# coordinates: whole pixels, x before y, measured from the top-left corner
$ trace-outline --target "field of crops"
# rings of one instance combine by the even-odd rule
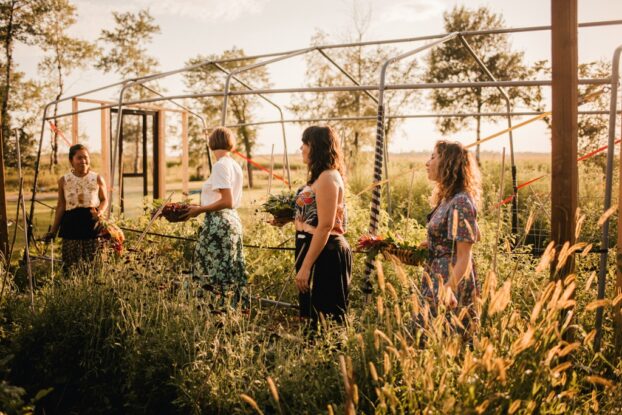
[[[33,313],[23,271],[14,269],[16,276],[3,290],[0,306],[0,370],[5,380],[0,384],[0,405],[8,413],[16,413],[33,404],[49,413],[310,413],[422,413],[503,414],[622,413],[622,363],[613,343],[612,305],[622,300],[613,293],[614,269],[611,254],[606,302],[595,303],[598,254],[575,255],[576,273],[550,283],[549,264],[552,257],[540,251],[548,243],[549,181],[547,177],[520,191],[520,225],[517,235],[511,235],[509,204],[498,210],[501,156],[491,154],[483,158],[484,198],[479,217],[483,239],[474,249],[481,289],[479,324],[472,336],[461,337],[443,314],[432,318],[418,296],[422,269],[379,257],[373,279],[374,292],[368,299],[361,291],[365,254],[355,254],[351,303],[346,327],[325,326],[321,334],[309,339],[294,311],[253,302],[237,309],[222,308],[215,296],[196,287],[188,275],[193,251],[193,241],[149,236],[139,244],[135,233],[129,231],[122,256],[108,252],[97,265],[64,277],[45,261],[35,261],[36,288]],[[391,160],[391,215],[383,211],[381,233],[391,230],[411,242],[424,239],[430,186],[425,178],[424,155],[395,155]],[[297,302],[291,250],[245,249],[250,297]],[[293,247],[293,230],[290,224],[281,229],[270,226],[260,206],[267,194],[265,177],[258,172],[258,188],[246,192],[241,214],[245,227],[245,244],[264,247]],[[604,179],[598,168],[581,166],[581,242],[598,244]],[[348,171],[349,240],[352,246],[368,227],[370,192],[362,192],[371,182],[371,173],[361,168]],[[548,173],[548,158],[534,155],[517,157],[520,183]],[[195,238],[199,219],[173,225],[160,219],[151,226],[151,232]],[[599,353],[593,350],[596,307],[605,306],[603,346]],[[143,230],[150,218],[145,214],[117,221],[126,228]],[[504,197],[511,193],[510,173],[504,178]],[[296,169],[296,183],[302,183],[303,169]],[[415,324],[416,316],[424,316],[421,328]],[[274,182],[273,194],[284,187]]]

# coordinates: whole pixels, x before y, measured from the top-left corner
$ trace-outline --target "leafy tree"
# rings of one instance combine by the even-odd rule
[[[9,166],[16,166],[17,155],[15,141],[16,133],[19,137],[21,154],[23,165],[31,165],[34,161],[34,156],[33,152],[35,141],[35,136],[40,125],[43,107],[39,104],[49,99],[47,85],[30,79],[26,79],[24,73],[19,71],[13,71],[11,82],[12,98],[9,103],[8,112],[11,116],[11,127],[10,134],[4,137],[5,142],[4,151],[5,162]]]
[[[63,95],[65,86],[65,79],[74,69],[85,68],[95,56],[97,51],[95,45],[87,41],[69,36],[68,29],[77,21],[76,7],[67,0],[49,0],[50,10],[37,24],[41,27],[40,34],[41,38],[39,45],[46,53],[38,68],[43,74],[51,79],[55,93],[54,99],[58,100]],[[58,164],[57,155],[58,151],[57,132],[54,130],[52,138],[52,147],[50,168]],[[58,110],[58,104],[54,104],[53,109],[53,116],[56,117]]]
[[[147,10],[141,10],[136,13],[128,12],[123,13],[112,12],[115,24],[111,30],[103,29],[99,40],[104,44],[104,51],[99,58],[96,67],[106,72],[118,73],[123,79],[144,76],[154,72],[158,65],[157,59],[148,54],[146,47],[153,39],[154,35],[160,33],[160,28]],[[134,142],[134,149],[133,166],[135,173],[138,169],[140,146],[140,125],[137,119],[124,124],[124,136],[127,141]],[[147,98],[153,94],[144,88],[130,88],[124,97],[130,100]]]
[[[434,49],[429,54],[426,81],[434,83],[453,82],[482,82],[490,80],[471,55],[458,39],[454,39]],[[513,51],[505,33],[494,35],[470,36],[466,39],[476,54],[498,80],[516,80],[528,78],[534,72],[523,63],[523,53]],[[496,88],[473,87],[454,89],[436,89],[430,92],[434,111],[482,113],[485,109],[492,112],[505,110],[505,102]],[[502,16],[494,13],[484,6],[474,10],[461,6],[444,13],[444,27],[446,32],[469,31],[501,28],[505,25]],[[476,136],[479,142],[481,134],[481,116],[461,118],[454,117],[438,118],[437,125],[441,133],[446,134],[470,127],[475,120]],[[520,102],[528,106],[532,105],[535,98],[541,93],[537,88],[532,90],[515,88],[510,88],[505,90],[510,98],[513,107]],[[476,156],[479,163],[479,143],[476,150]]]
[[[13,127],[10,112],[12,105],[21,105],[13,102],[15,98],[16,78],[23,79],[16,71],[13,55],[15,44],[20,43],[32,45],[36,43],[39,33],[37,22],[49,11],[49,3],[44,0],[0,0],[0,37],[2,41],[2,59],[0,63],[2,67],[2,77],[0,81],[0,96],[2,100],[0,112],[0,128],[2,132],[4,156],[6,161],[11,165],[16,159],[8,156],[12,153],[7,146],[7,139],[11,134]],[[26,153],[30,149],[24,148]]]
[[[185,73],[184,80],[187,90],[192,93],[198,93],[206,91],[222,90],[227,75],[214,65],[204,65],[199,68]],[[260,104],[260,97],[253,95],[231,95],[228,100],[228,120],[239,124],[252,122],[256,110]],[[218,126],[221,122],[222,98],[207,97],[196,100],[199,106],[199,112],[204,115],[209,126]],[[264,66],[259,68],[240,73],[237,78],[256,89],[266,88],[270,86],[268,71]],[[237,129],[238,140],[242,143],[247,157],[251,159],[257,136],[257,128],[252,126],[242,126]],[[199,55],[189,60],[186,65],[194,65],[203,61],[244,57],[246,53],[241,49],[234,48],[223,52],[221,55],[213,55],[207,56]],[[228,72],[256,63],[255,59],[245,59],[241,60],[223,63],[222,67]],[[205,149],[204,134],[197,134],[196,130],[191,136],[191,145],[200,149]],[[232,79],[229,91],[244,90],[248,89]],[[248,166],[249,176],[249,186],[253,187],[252,169],[249,162]],[[195,159],[200,154],[206,154],[203,152],[193,155]]]
[[[578,144],[579,154],[586,154],[606,145],[608,141],[609,114],[583,114],[578,116]],[[600,85],[579,85],[579,111],[586,111],[609,110],[610,97],[608,93],[609,87]],[[611,66],[610,62],[599,60],[578,65],[578,77],[600,79],[609,77],[611,73]],[[583,163],[602,169],[604,174],[606,167],[606,153],[604,152],[584,160]],[[551,73],[550,63],[546,61],[541,61],[534,70],[550,79]],[[539,97],[539,110],[545,111],[544,98]],[[545,117],[544,120],[550,130],[551,127],[551,117]]]
[[[377,115],[377,103],[366,92],[349,92],[298,94],[289,109],[302,118],[360,117]],[[326,50],[326,54],[343,68],[360,84],[377,84],[380,68],[384,61],[400,53],[397,49],[384,46],[374,46]],[[306,56],[306,77],[308,86],[330,86],[353,85],[352,81],[319,53],[311,53]],[[341,121],[339,124],[340,132],[345,141],[347,160],[356,160],[356,156],[363,145],[373,144],[375,135],[375,122],[363,121]],[[416,73],[416,60],[410,59],[393,64],[387,76],[387,84],[410,82]],[[385,92],[385,111],[388,116],[393,109],[398,114],[397,108],[407,108],[415,103],[416,95],[414,91],[394,91],[390,90]],[[344,39],[347,42],[362,42],[371,14],[361,13],[355,8],[353,13],[355,38]],[[389,139],[402,120],[395,118],[385,118],[385,138]],[[317,46],[330,43],[330,38],[326,33],[317,32],[310,43]]]

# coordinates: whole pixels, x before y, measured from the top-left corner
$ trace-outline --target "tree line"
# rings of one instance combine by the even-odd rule
[[[62,97],[66,90],[65,80],[76,71],[90,69],[115,74],[122,79],[142,76],[158,71],[159,61],[148,50],[156,35],[161,33],[160,27],[147,9],[136,12],[112,12],[113,26],[101,30],[96,41],[70,36],[70,29],[78,20],[77,7],[69,0],[0,0],[0,31],[3,40],[0,61],[1,129],[5,162],[9,167],[16,162],[13,136],[19,136],[25,163],[32,163],[35,139],[44,103]],[[388,116],[422,111],[474,113],[469,117],[438,117],[436,125],[440,135],[471,128],[480,139],[482,118],[479,113],[505,111],[505,103],[496,89],[474,87],[455,89],[437,89],[427,92],[411,90],[387,91],[385,100]],[[361,84],[376,84],[380,66],[386,59],[400,53],[396,47],[387,45],[336,49],[306,55],[305,86],[329,86]],[[490,80],[457,39],[434,49],[423,59],[408,59],[395,64],[389,74],[388,83],[489,81]],[[523,52],[514,50],[505,33],[467,38],[471,46],[497,80],[520,80],[551,76],[548,61],[526,64]],[[287,109],[299,118],[358,117],[375,117],[377,107],[374,91],[366,92],[311,93],[295,94]],[[443,14],[445,32],[480,30],[505,27],[503,17],[485,7],[473,9],[457,6]],[[196,93],[222,89],[227,72],[254,63],[254,59],[243,59],[219,65],[205,65],[184,74],[185,92]],[[347,160],[355,160],[361,149],[374,143],[375,122],[352,120],[337,123]],[[347,36],[339,39],[319,30],[310,41],[312,45],[364,41],[371,19],[371,11],[356,9],[352,14],[352,24]],[[251,95],[229,96],[228,120],[235,125],[256,121],[262,98]],[[596,147],[605,140],[607,125],[605,117],[592,115],[579,118],[580,144],[586,151]],[[514,109],[545,110],[546,98],[541,88],[509,88],[507,92]],[[37,76],[30,78],[19,69],[14,57],[15,48],[20,45],[36,46],[42,53]],[[271,87],[270,73],[265,66],[242,73],[237,77],[244,83],[233,82],[230,90]],[[205,117],[209,125],[219,125],[222,98],[196,99],[188,105]],[[191,163],[198,166],[206,152],[202,126],[190,117]],[[237,129],[241,149],[251,158],[256,147],[258,128],[246,125]],[[233,47],[220,53],[200,54],[188,59],[184,64],[192,65],[207,59],[245,58],[245,50]],[[592,62],[580,66],[580,77],[605,77],[609,71],[608,63]],[[403,120],[396,118],[386,118],[386,138],[393,138]],[[58,137],[53,132],[49,154],[51,167],[58,163]],[[134,99],[154,96],[146,89],[130,89],[128,98]],[[607,108],[604,94],[585,104],[588,108]],[[329,61],[335,61],[345,70],[345,74]],[[58,115],[58,106],[53,106],[50,115]],[[580,93],[595,92],[585,87]],[[603,163],[596,157],[593,162]]]

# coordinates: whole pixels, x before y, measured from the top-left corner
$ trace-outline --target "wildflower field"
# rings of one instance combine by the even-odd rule
[[[378,256],[373,281],[374,293],[367,298],[361,291],[365,254],[356,253],[347,327],[326,326],[313,340],[306,337],[294,310],[258,303],[257,297],[296,303],[292,251],[265,249],[261,247],[293,247],[293,229],[271,227],[260,207],[266,195],[265,182],[247,196],[242,211],[246,244],[260,247],[245,249],[251,304],[235,309],[221,308],[212,295],[197,288],[188,274],[194,245],[191,240],[148,236],[139,243],[137,233],[128,232],[123,255],[107,252],[100,263],[67,276],[51,270],[48,262],[35,262],[34,312],[30,310],[30,298],[23,272],[17,266],[12,268],[0,302],[0,408],[8,414],[37,410],[47,413],[261,413],[265,414],[402,413],[511,414],[622,413],[622,363],[613,343],[613,307],[622,301],[613,291],[615,276],[612,254],[609,258],[607,300],[595,303],[599,255],[587,252],[585,244],[598,243],[602,210],[602,173],[582,170],[579,245],[562,247],[561,260],[575,250],[575,274],[551,280],[549,264],[553,256],[546,248],[548,235],[548,178],[521,192],[519,232],[511,235],[509,204],[498,210],[500,162],[492,157],[483,164],[485,196],[479,218],[483,239],[474,249],[481,289],[479,324],[472,337],[462,338],[442,311],[437,318],[430,317],[418,295],[422,269]],[[421,160],[402,157],[392,164],[392,215],[384,211],[381,233],[394,232],[410,242],[424,239],[429,188]],[[349,239],[352,247],[369,226],[369,193],[360,193],[372,182],[368,172],[349,171]],[[159,219],[149,231],[194,239],[199,222],[169,223]],[[548,172],[547,163],[519,158],[519,171],[523,180]],[[600,353],[593,349],[596,308],[604,306],[603,341]],[[142,230],[150,220],[148,214],[116,222],[123,227]],[[423,329],[416,328],[414,317],[423,314]],[[510,175],[506,175],[504,197],[510,193]],[[413,167],[422,169],[397,176]]]

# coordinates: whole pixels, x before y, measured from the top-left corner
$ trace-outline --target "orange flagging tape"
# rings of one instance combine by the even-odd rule
[[[289,182],[287,180],[271,171],[271,170],[265,167],[253,160],[245,156],[237,150],[234,150],[231,152],[242,158],[257,168],[269,174],[272,174],[273,177],[281,181],[287,185],[289,186]]]
[[[65,136],[62,132],[53,122],[49,121],[49,123],[51,130],[63,139],[65,143],[69,146],[71,146],[71,143]]]
[[[583,161],[592,157],[604,151],[609,147],[607,145],[597,149],[578,158],[577,162]],[[541,176],[521,184],[517,186],[517,190],[527,186],[547,176]],[[495,208],[508,203],[514,199],[514,195],[510,195],[495,205]],[[622,142],[622,138],[615,141],[615,144],[618,144]]]

